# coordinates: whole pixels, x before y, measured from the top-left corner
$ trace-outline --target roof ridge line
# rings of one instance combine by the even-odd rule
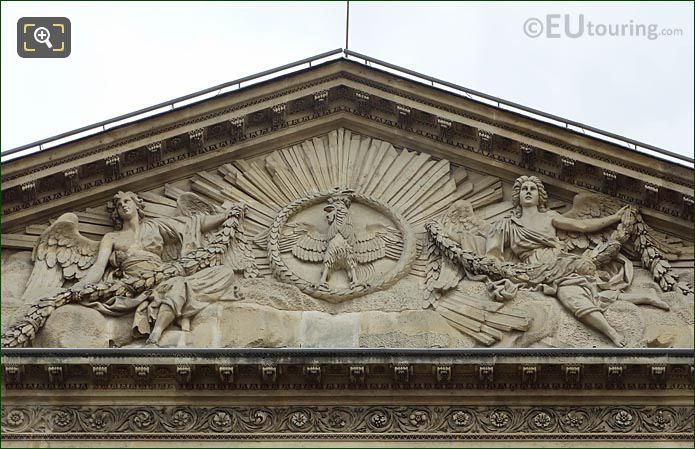
[[[44,150],[43,145],[92,130],[101,129],[106,132],[106,126],[121,121],[164,108],[169,107],[174,110],[176,104],[209,94],[215,91],[220,91],[215,96],[220,94],[222,89],[237,85],[241,88],[241,83],[250,81],[307,64],[311,65],[315,61],[340,54],[344,55],[341,59],[355,62],[350,57],[364,60],[367,66],[371,63],[430,82],[432,88],[437,84],[465,93],[469,99],[476,100],[473,96],[496,103],[498,108],[512,112],[516,112],[532,119],[536,116],[564,124],[568,130],[578,132],[569,126],[577,128],[587,136],[612,144],[617,145],[625,149],[639,154],[673,163],[679,163],[639,150],[641,148],[680,161],[686,162],[690,165],[695,164],[695,159],[608,131],[545,112],[436,78],[365,55],[351,50],[338,48],[274,68],[217,85],[125,114],[82,127],[4,151],[0,151],[0,157],[6,157],[38,146],[39,152]],[[417,79],[412,81],[425,84]],[[597,135],[585,134],[588,131]],[[503,105],[514,110],[502,108]],[[607,139],[617,140],[618,143]]]

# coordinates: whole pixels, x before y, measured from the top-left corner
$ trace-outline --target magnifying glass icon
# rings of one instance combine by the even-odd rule
[[[50,33],[48,29],[44,27],[37,27],[33,34],[35,40],[39,43],[45,43],[50,50],[53,47],[50,41]]]

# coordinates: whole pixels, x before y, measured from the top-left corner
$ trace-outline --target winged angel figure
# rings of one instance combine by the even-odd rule
[[[542,182],[536,176],[521,176],[513,184],[512,203],[514,207],[511,215],[491,225],[476,216],[469,204],[455,203],[444,217],[426,225],[429,240],[427,249],[429,260],[425,289],[426,306],[437,307],[438,301],[445,292],[456,287],[464,277],[485,282],[492,299],[500,302],[514,298],[519,288],[541,292],[554,297],[583,323],[607,336],[617,347],[624,347],[626,339],[608,323],[603,313],[612,302],[622,300],[669,310],[669,305],[655,296],[623,293],[633,279],[633,264],[622,252],[641,256],[643,265],[649,269],[664,292],[678,288],[684,294],[692,295],[692,287],[678,282],[663,254],[678,252],[654,237],[636,209],[629,206],[621,207],[615,200],[595,194],[577,194],[571,210],[564,214],[547,209],[548,196]],[[484,317],[469,313],[469,320],[484,322]]]
[[[373,271],[373,262],[385,257],[398,260],[402,251],[402,242],[398,230],[392,227],[380,224],[368,225],[363,233],[355,230],[350,214],[351,198],[344,194],[338,194],[328,199],[328,203],[324,208],[328,229],[327,233],[322,233],[309,223],[297,223],[289,226],[290,232],[286,234],[281,246],[281,252],[291,252],[297,259],[306,262],[323,264],[319,285],[320,289],[327,290],[331,274],[336,271],[346,270],[351,290],[365,285],[365,280]]]
[[[242,226],[245,210],[245,204],[234,204],[226,212],[218,213],[214,206],[192,193],[184,193],[177,200],[179,217],[144,218],[144,201],[133,192],[118,192],[108,207],[115,231],[107,233],[99,243],[82,236],[78,230],[78,217],[73,213],[64,214],[41,235],[33,251],[34,266],[24,296],[31,301],[26,316],[9,327],[3,336],[2,345],[8,347],[27,345],[44,324],[54,309],[68,303],[78,303],[95,309],[106,315],[119,316],[134,313],[133,331],[136,336],[148,335],[147,344],[157,344],[163,331],[176,319],[184,330],[189,330],[190,319],[211,302],[238,297],[234,282],[234,271],[243,271],[246,277],[254,277],[257,271]],[[72,287],[62,288],[72,282]]]

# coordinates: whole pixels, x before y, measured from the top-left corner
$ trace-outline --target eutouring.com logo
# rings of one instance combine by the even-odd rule
[[[586,37],[596,37],[600,38],[613,37],[623,38],[628,37],[645,38],[649,40],[654,40],[660,37],[680,37],[684,35],[683,28],[663,28],[656,24],[635,23],[634,19],[623,23],[604,23],[587,20],[583,14],[576,15],[566,14],[548,14],[540,18],[533,17],[526,20],[523,25],[524,34],[532,38],[547,38],[558,39],[563,38],[576,39]]]

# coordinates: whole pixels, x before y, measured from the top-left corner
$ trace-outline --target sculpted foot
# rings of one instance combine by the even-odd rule
[[[146,348],[150,348],[159,347],[158,341],[158,337],[150,335],[150,337],[146,340],[145,345]]]
[[[652,298],[649,304],[655,307],[668,311],[670,310],[670,306],[664,301],[658,298]]]
[[[608,336],[617,347],[622,348],[627,344],[627,340],[623,335],[616,331],[611,332]]]
[[[319,286],[319,290],[324,291],[328,291],[330,290],[329,286],[327,282],[321,282]]]

